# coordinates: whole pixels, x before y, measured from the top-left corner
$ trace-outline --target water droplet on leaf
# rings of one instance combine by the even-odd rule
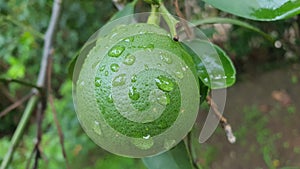
[[[163,94],[157,98],[158,103],[164,106],[170,103],[170,99],[169,96]]]

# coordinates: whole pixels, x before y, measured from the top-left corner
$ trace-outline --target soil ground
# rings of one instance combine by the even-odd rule
[[[227,100],[224,114],[231,125],[237,138],[236,144],[230,144],[226,139],[224,131],[219,127],[208,141],[202,144],[196,143],[193,144],[197,161],[203,168],[216,169],[275,169],[279,168],[286,169],[300,169],[300,75],[300,64],[294,64],[289,66],[271,71],[260,73],[255,72],[247,75],[238,80],[236,84],[227,90]],[[201,118],[205,119],[206,114],[202,113]]]

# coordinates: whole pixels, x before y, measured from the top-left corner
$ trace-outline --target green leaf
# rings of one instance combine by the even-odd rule
[[[128,15],[132,15],[134,12],[134,8],[137,2],[137,0],[135,0],[127,4],[126,5],[121,11],[119,11],[113,15],[110,19],[110,21],[112,21]]]
[[[197,74],[201,81],[207,86],[212,89],[217,89],[226,88],[231,86],[235,83],[236,77],[236,71],[234,66],[231,60],[227,54],[218,46],[207,41],[199,40],[192,40],[194,41],[185,42],[183,45],[184,47],[189,53],[191,55],[196,67]],[[197,51],[190,50],[192,48]],[[197,56],[200,54],[202,56]]]
[[[170,150],[166,152],[156,156],[151,157],[147,157],[142,159],[145,165],[148,169],[193,169],[190,157],[185,145],[184,141],[181,141],[177,146]]]
[[[253,26],[246,22],[241,21],[236,19],[226,18],[216,17],[213,17],[209,18],[205,18],[201,20],[192,21],[192,23],[196,26],[197,26],[205,24],[223,23],[225,23],[240,26],[250,30],[256,32],[260,34],[265,38],[271,42],[274,43],[275,40],[268,34],[262,31],[258,28]]]
[[[266,21],[271,21],[276,20],[283,19],[294,16],[300,13],[300,0],[225,0],[203,0],[207,3],[223,11],[224,11],[246,18],[255,20]]]

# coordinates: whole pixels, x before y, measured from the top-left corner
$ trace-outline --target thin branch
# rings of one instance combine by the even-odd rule
[[[8,83],[12,83],[12,82],[20,84],[26,86],[33,88],[35,88],[39,90],[41,90],[41,87],[39,87],[31,83],[16,79],[8,78],[0,78],[0,82]]]
[[[57,113],[56,109],[54,105],[54,102],[52,94],[51,82],[52,66],[52,60],[50,57],[48,62],[47,79],[47,89],[49,94],[48,99],[50,104],[51,110],[52,108],[52,113],[55,124],[56,127],[58,132],[61,148],[64,159],[65,159],[66,167],[68,169],[70,168],[68,160],[66,150],[65,152],[64,141],[64,136],[59,122],[57,117]],[[53,51],[53,49],[51,53],[55,52]]]
[[[38,77],[37,85],[40,86],[44,86],[46,73],[47,67],[48,58],[50,53],[50,51],[52,48],[52,44],[54,36],[55,31],[57,26],[61,10],[61,6],[62,0],[55,0],[53,3],[51,19],[50,18],[50,23],[46,32],[45,37],[43,52],[40,71]]]
[[[191,39],[193,36],[192,30],[190,29],[186,21],[185,22],[185,18],[183,14],[180,10],[178,3],[178,0],[175,0],[174,3],[176,13],[179,17],[180,18],[180,22],[181,22],[183,26],[185,31],[188,38]]]
[[[37,133],[35,145],[34,150],[35,154],[35,158],[34,162],[33,169],[37,169],[38,167],[38,162],[41,156],[40,147],[39,149],[40,145],[40,144],[42,140],[42,128],[43,114],[44,110],[45,112],[45,108],[42,103],[43,102],[39,102],[38,104],[37,111]]]
[[[216,104],[209,95],[208,97],[207,95],[207,103],[212,107],[214,111],[213,111],[217,117],[220,121],[221,125],[224,130],[226,134],[227,138],[228,141],[233,144],[234,143],[236,142],[236,138],[233,133],[232,130],[232,129],[226,118],[221,114],[219,110],[217,105]]]
[[[37,81],[37,86],[43,88],[45,87],[45,79],[48,62],[48,57],[50,57],[49,53],[52,48],[52,43],[54,36],[55,30],[57,26],[58,20],[60,13],[62,0],[54,0],[53,4],[51,17],[49,25],[44,38],[44,45],[42,59],[40,67],[40,69]],[[33,110],[34,109],[38,99],[38,95],[34,95],[35,96],[32,96],[27,105],[17,128],[11,140],[10,146],[1,164],[1,165],[0,169],[6,169],[8,166],[11,160],[15,150],[18,145],[23,133],[26,126]],[[42,105],[44,101],[44,104],[47,97],[45,97],[44,93],[40,93],[42,94]],[[36,94],[38,90],[34,89],[33,88],[33,92]]]
[[[4,110],[0,112],[0,119],[8,113],[14,109],[20,106],[21,105],[32,96],[33,96],[33,93],[31,92],[25,96],[8,107]]]

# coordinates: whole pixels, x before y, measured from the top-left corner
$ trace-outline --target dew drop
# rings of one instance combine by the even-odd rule
[[[114,72],[118,72],[119,70],[119,65],[115,63],[114,63],[110,65],[110,69]]]
[[[181,71],[177,71],[175,72],[176,78],[177,76],[180,80],[181,79],[185,76],[184,75]]]
[[[115,46],[111,49],[110,50],[108,53],[109,56],[114,57],[118,57],[122,54],[125,49],[125,47],[123,46]]]
[[[102,82],[101,83],[101,79],[98,77],[96,77],[95,80],[95,85],[96,87],[100,87]]]
[[[161,96],[157,97],[157,99],[158,103],[164,106],[170,103],[170,98],[166,95],[162,94]]]
[[[135,62],[136,58],[134,55],[129,54],[127,55],[126,55],[124,60],[123,63],[127,65],[131,65]]]
[[[174,86],[174,85],[171,79],[168,78],[164,76],[160,76],[155,79],[156,83],[156,84],[158,87],[160,89],[164,91],[167,91],[168,92],[173,90]]]
[[[146,64],[145,65],[144,64],[145,70],[149,70],[149,66]]]
[[[123,74],[121,74],[117,76],[113,79],[112,84],[114,86],[121,86],[125,84],[125,76],[127,75]]]
[[[133,83],[137,81],[137,75],[133,75],[131,78],[131,82]]]
[[[108,71],[105,71],[104,75],[107,76],[108,76]]]
[[[102,66],[101,66],[99,70],[100,72],[104,70],[105,69],[105,65],[104,65]]]
[[[149,133],[148,135],[144,136],[143,135],[143,139],[144,139],[148,140],[150,137]]]
[[[129,38],[125,38],[124,41],[127,42],[133,42],[134,41],[134,37],[127,37]]]
[[[94,121],[93,130],[96,134],[101,135],[102,133],[100,126],[99,127],[99,122],[98,121]]]
[[[162,61],[168,64],[171,64],[172,62],[172,61],[171,57],[163,53],[161,53],[160,57]]]
[[[175,144],[177,142],[174,140],[165,140],[164,143],[164,148],[167,150],[171,149]]]
[[[108,99],[107,97],[107,101],[110,103],[113,103],[113,99],[112,94],[109,94]]]
[[[132,86],[131,88],[130,86],[129,93],[128,94],[130,99],[134,100],[138,100],[140,98],[140,94],[138,93],[137,88],[136,88]]]
[[[154,142],[152,138],[150,136],[148,139],[140,138],[134,138],[132,141],[133,144],[138,148],[144,150],[150,149],[154,144]]]

